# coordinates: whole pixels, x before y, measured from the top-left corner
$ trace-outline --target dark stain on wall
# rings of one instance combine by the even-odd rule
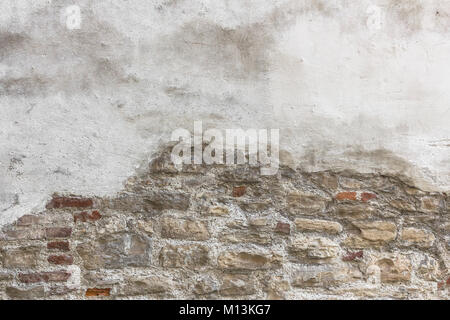
[[[271,55],[276,54],[274,46],[280,37],[282,31],[295,24],[300,16],[309,14],[331,16],[337,11],[329,3],[322,1],[291,1],[275,8],[259,21],[227,27],[218,24],[205,18],[198,18],[182,25],[179,29],[161,36],[153,51],[157,56],[157,63],[164,64],[166,68],[172,68],[174,72],[181,72],[186,70],[199,76],[219,76],[223,75],[225,79],[249,79],[253,80],[264,79],[265,74],[270,70],[270,61]],[[148,46],[142,45],[142,54],[148,54]]]
[[[82,29],[71,30],[65,27],[64,20],[60,22],[61,10],[72,3],[67,1],[54,1],[51,5],[33,12],[30,17],[29,22],[22,26],[20,32],[0,34],[0,56],[2,63],[8,66],[13,71],[13,75],[7,74],[0,81],[0,95],[17,96],[29,96],[44,95],[60,92],[70,95],[80,92],[88,93],[107,86],[125,84],[134,81],[124,70],[131,60],[130,53],[133,46],[132,42],[108,23],[99,19],[97,14],[87,5],[82,7]]]
[[[258,24],[239,26],[235,28],[225,28],[207,20],[199,20],[187,23],[178,30],[163,37],[158,45],[159,49],[158,60],[165,65],[169,60],[172,66],[174,59],[181,66],[188,62],[192,65],[198,66],[198,72],[204,73],[213,72],[222,72],[226,78],[253,78],[266,71],[268,66],[266,56],[266,52],[273,42],[273,38],[262,25]]]
[[[418,0],[391,0],[387,7],[387,18],[390,23],[392,28],[401,35],[410,35],[416,33],[422,29],[422,24],[425,14],[424,8],[422,3]]]

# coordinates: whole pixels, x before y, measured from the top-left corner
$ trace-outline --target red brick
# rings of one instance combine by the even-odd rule
[[[67,281],[70,276],[70,273],[63,271],[57,271],[53,272],[42,272],[38,273],[20,274],[18,276],[19,281],[25,283],[29,283],[50,282],[63,282]]]
[[[52,255],[48,257],[48,262],[53,264],[60,265],[71,265],[73,262],[73,257],[69,255]]]
[[[65,238],[70,237],[72,232],[72,228],[66,227],[49,227],[51,228],[46,228],[46,238]]]
[[[47,209],[58,208],[89,208],[93,206],[93,200],[89,198],[67,197],[55,197],[46,205]]]
[[[103,296],[110,296],[110,290],[112,289],[108,288],[101,289],[99,288],[88,288],[85,295],[88,297]]]
[[[235,197],[240,197],[244,195],[246,190],[246,187],[244,186],[236,186],[238,187],[234,187],[232,192],[232,196]]]
[[[89,213],[84,211],[84,212],[74,214],[74,222],[81,221],[81,222],[94,221],[98,220],[102,217],[101,214],[97,211],[93,211],[90,215]]]
[[[70,250],[69,246],[69,242],[65,241],[55,241],[51,242],[48,242],[47,244],[47,248],[50,249],[54,249],[64,251],[68,251]]]
[[[338,200],[357,200],[357,193],[355,192],[341,192],[337,194],[335,198]]]
[[[96,211],[96,210],[92,212],[90,216],[90,219],[93,221],[99,220],[102,216],[99,211]]]
[[[290,225],[287,223],[278,222],[275,228],[275,231],[280,233],[289,234],[290,234]]]
[[[357,258],[362,258],[363,256],[363,251],[357,251],[359,252],[347,253],[349,254],[345,256],[341,259],[344,261],[352,261],[356,259]]]
[[[370,200],[378,198],[377,197],[377,195],[373,193],[365,192],[364,191],[361,195],[361,200],[364,202],[366,202]]]

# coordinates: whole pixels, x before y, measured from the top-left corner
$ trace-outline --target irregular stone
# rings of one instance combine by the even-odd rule
[[[219,283],[217,279],[210,276],[206,276],[199,279],[198,278],[193,280],[194,284],[193,291],[196,295],[207,295],[212,294],[218,291],[219,289]]]
[[[196,221],[184,219],[180,219],[168,217],[161,218],[161,228],[162,226],[161,234],[163,238],[167,238],[189,240],[206,240],[210,238],[210,234],[205,223],[201,221]]]
[[[4,272],[0,272],[0,281],[6,281],[11,280],[15,277],[14,276],[12,273]]]
[[[440,199],[437,197],[426,196],[421,198],[420,207],[420,209],[424,212],[435,213],[439,213],[440,209]]]
[[[327,288],[359,280],[362,278],[362,274],[357,270],[351,270],[347,268],[343,267],[323,266],[308,266],[304,267],[294,275],[293,286],[305,288],[306,287],[320,287]]]
[[[50,295],[54,295],[58,296],[65,295],[73,292],[77,290],[75,288],[71,288],[67,286],[63,285],[65,286],[53,286],[49,287],[48,294]]]
[[[73,223],[73,214],[70,212],[65,212],[59,211],[57,212],[48,212],[44,215],[41,216],[41,225],[50,226],[71,226]]]
[[[350,220],[366,219],[374,216],[377,215],[377,210],[374,208],[370,206],[365,204],[349,205],[339,204],[336,208],[336,213],[339,217],[346,218]]]
[[[151,172],[156,173],[164,173],[169,174],[178,173],[178,169],[177,169],[172,161],[171,162],[170,154],[164,154],[152,160],[149,164],[149,168]]]
[[[86,269],[90,270],[104,267],[108,269],[115,269],[127,267],[145,267],[150,265],[150,242],[148,238],[135,234],[117,234],[115,235],[105,236],[96,241],[84,243],[77,246],[77,251],[81,258]]]
[[[273,276],[269,281],[266,288],[267,294],[266,299],[271,300],[281,300],[286,299],[286,293],[290,291],[291,287],[289,281],[281,276]]]
[[[238,183],[255,183],[260,182],[261,178],[260,172],[258,168],[254,168],[246,166],[241,167],[226,169],[217,175],[218,179],[225,182]]]
[[[333,241],[327,238],[321,237],[312,237],[298,236],[293,239],[291,246],[289,248],[291,252],[299,256],[315,260],[317,262],[334,258],[338,256],[340,249],[339,245]]]
[[[339,233],[342,231],[342,227],[339,223],[331,221],[323,220],[318,220],[299,218],[295,218],[294,222],[298,231],[304,231],[323,232],[335,234]]]
[[[233,229],[247,229],[247,221],[244,219],[240,217],[238,218],[236,218],[226,223],[226,227]]]
[[[42,217],[34,215],[24,215],[17,220],[16,225],[19,226],[27,226],[39,224],[42,220]]]
[[[233,296],[245,296],[255,294],[256,290],[254,281],[247,275],[225,275],[223,278],[223,282],[219,290],[219,294],[226,297]]]
[[[100,221],[97,224],[97,229],[99,234],[104,234],[109,235],[115,233],[125,232],[128,231],[128,226],[126,217],[122,215],[117,215],[119,216],[111,216],[105,217]]]
[[[410,227],[408,228],[404,228],[401,233],[401,240],[405,241],[407,246],[408,245],[416,245],[420,247],[428,248],[432,246],[435,240],[435,236],[431,233],[425,230]]]
[[[264,245],[271,243],[272,240],[270,236],[267,232],[262,232],[250,230],[244,230],[240,231],[227,231],[221,234],[219,238],[221,242],[238,243],[252,243]]]
[[[444,222],[441,226],[441,229],[450,233],[450,222],[446,222],[445,224]]]
[[[44,230],[41,228],[23,227],[19,227],[6,231],[6,239],[11,240],[36,240],[43,239],[44,237]]]
[[[117,269],[115,268],[134,267],[144,267],[149,266],[151,249],[150,248],[150,242],[148,238],[135,234],[121,234],[117,235],[107,236],[99,240],[100,246],[100,252],[95,254],[101,254],[106,268]]]
[[[268,219],[264,217],[256,217],[258,218],[253,218],[249,219],[249,225],[253,227],[263,227],[267,225],[268,223]]]
[[[24,268],[28,267],[28,268],[36,266],[38,262],[39,250],[40,249],[32,247],[30,248],[25,247],[18,249],[7,249],[3,250],[2,255],[3,267],[8,268]]]
[[[357,235],[349,234],[341,243],[342,246],[355,249],[374,248],[379,248],[385,245],[390,242],[376,241],[371,241],[363,238]]]
[[[420,261],[419,265],[418,265],[416,274],[421,278],[422,278],[428,281],[437,281],[440,277],[441,276],[440,272],[439,263],[433,258],[427,255],[425,255]]]
[[[401,255],[398,255],[393,257],[388,257],[377,260],[375,264],[380,268],[380,279],[382,283],[405,282],[410,281],[411,277],[411,270],[412,268],[410,260],[405,256]]]
[[[187,267],[193,268],[197,268],[205,266],[209,263],[209,253],[208,248],[202,245],[181,245],[177,246],[173,245],[168,245],[162,249],[159,256],[160,265],[164,267],[174,268]]]
[[[115,285],[122,284],[127,281],[122,274],[115,271],[111,273],[104,269],[98,271],[90,271],[84,273],[83,278],[87,283],[91,284],[95,284],[95,286],[104,287],[109,287]]]
[[[425,192],[420,190],[420,189],[413,187],[407,186],[405,187],[404,188],[405,192],[410,195],[418,196],[426,194],[425,193]]]
[[[190,198],[189,194],[178,192],[173,192],[162,191],[158,192],[153,192],[152,194],[148,195],[144,199],[144,203],[150,208],[156,210],[167,210],[171,209],[176,210],[185,211],[189,208],[190,204]]]
[[[366,273],[367,279],[367,283],[374,285],[379,285],[381,282],[381,270],[379,266],[372,264],[367,268]]]
[[[246,200],[238,202],[239,207],[244,211],[252,213],[261,212],[262,212],[268,209],[271,205],[270,201],[254,201],[246,199]]]
[[[396,209],[403,211],[405,211],[412,212],[416,210],[415,204],[402,199],[397,199],[390,201],[389,204]]]
[[[288,209],[291,214],[311,214],[317,212],[321,212],[325,210],[328,199],[318,195],[310,193],[302,192],[296,192],[290,193],[287,197],[287,201]]]
[[[26,288],[8,287],[5,290],[5,291],[8,297],[15,300],[24,300],[41,299],[45,297],[45,291],[44,287],[40,286],[31,288],[24,289]]]
[[[338,180],[341,187],[347,189],[361,189],[365,187],[365,185],[363,182],[352,178],[344,177],[340,176]]]
[[[371,241],[380,242],[387,242],[391,241],[395,239],[397,234],[397,229],[395,224],[391,222],[379,221],[373,222],[354,222],[353,224],[360,229],[361,233],[361,237],[365,239]]]
[[[152,221],[150,220],[141,220],[137,221],[137,228],[142,231],[150,235],[153,235],[154,233],[154,226]]]
[[[103,257],[100,250],[101,250],[100,245],[96,242],[87,242],[81,244],[77,246],[76,250],[83,262],[83,266],[88,270],[93,270],[102,268],[104,266],[104,262]]]
[[[227,207],[219,206],[213,206],[208,209],[208,213],[213,216],[226,216],[229,214],[229,210]]]
[[[172,286],[172,284],[167,278],[159,276],[149,276],[151,277],[140,278],[136,279],[132,278],[128,280],[123,290],[122,294],[126,296],[134,296],[152,294],[160,294],[168,292]]]
[[[263,254],[252,252],[236,251],[238,252],[230,251],[220,253],[217,261],[219,268],[223,269],[234,270],[263,270],[272,268],[276,266],[279,258],[273,255]]]

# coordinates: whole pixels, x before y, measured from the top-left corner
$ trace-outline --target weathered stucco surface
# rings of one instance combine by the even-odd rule
[[[90,197],[113,197],[122,191],[128,178],[144,173],[156,151],[167,144],[174,129],[182,127],[192,131],[194,121],[202,120],[204,128],[280,128],[281,163],[302,172],[317,172],[325,170],[392,176],[423,191],[446,192],[450,191],[450,92],[447,87],[450,82],[450,0],[388,0],[273,0],[269,1],[213,0],[81,0],[76,2],[82,12],[80,28],[70,28],[71,16],[64,11],[75,1],[59,0],[2,0],[0,4],[0,226],[6,226],[24,215],[42,212],[54,193]]]

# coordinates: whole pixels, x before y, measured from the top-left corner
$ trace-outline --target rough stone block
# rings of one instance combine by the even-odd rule
[[[256,290],[254,281],[247,275],[225,275],[221,286],[219,290],[219,294],[224,297],[237,296],[245,296],[255,294]]]
[[[39,248],[29,248],[25,247],[18,249],[3,249],[2,255],[3,267],[8,268],[30,268],[36,266],[38,262],[39,252]]]
[[[299,218],[295,218],[294,222],[298,231],[324,232],[327,233],[336,234],[342,232],[342,227],[339,223],[331,221],[323,220],[318,220]]]
[[[207,227],[205,222],[185,219],[181,219],[168,217],[161,218],[161,234],[163,238],[181,239],[188,240],[206,240],[210,238],[210,234]]]
[[[187,267],[195,269],[208,265],[209,261],[209,251],[206,246],[200,245],[182,245],[176,246],[172,245],[168,245],[161,250],[159,257],[160,265],[164,267],[174,268]]]
[[[435,240],[435,236],[431,233],[425,230],[420,229],[411,227],[407,228],[404,228],[401,233],[400,239],[405,242],[406,245],[416,245],[420,247],[427,248],[431,247],[433,244]]]
[[[220,254],[217,261],[219,268],[229,270],[262,270],[269,269],[273,268],[277,266],[279,257],[277,257],[271,254],[262,254],[253,252],[237,251],[227,251]]]

